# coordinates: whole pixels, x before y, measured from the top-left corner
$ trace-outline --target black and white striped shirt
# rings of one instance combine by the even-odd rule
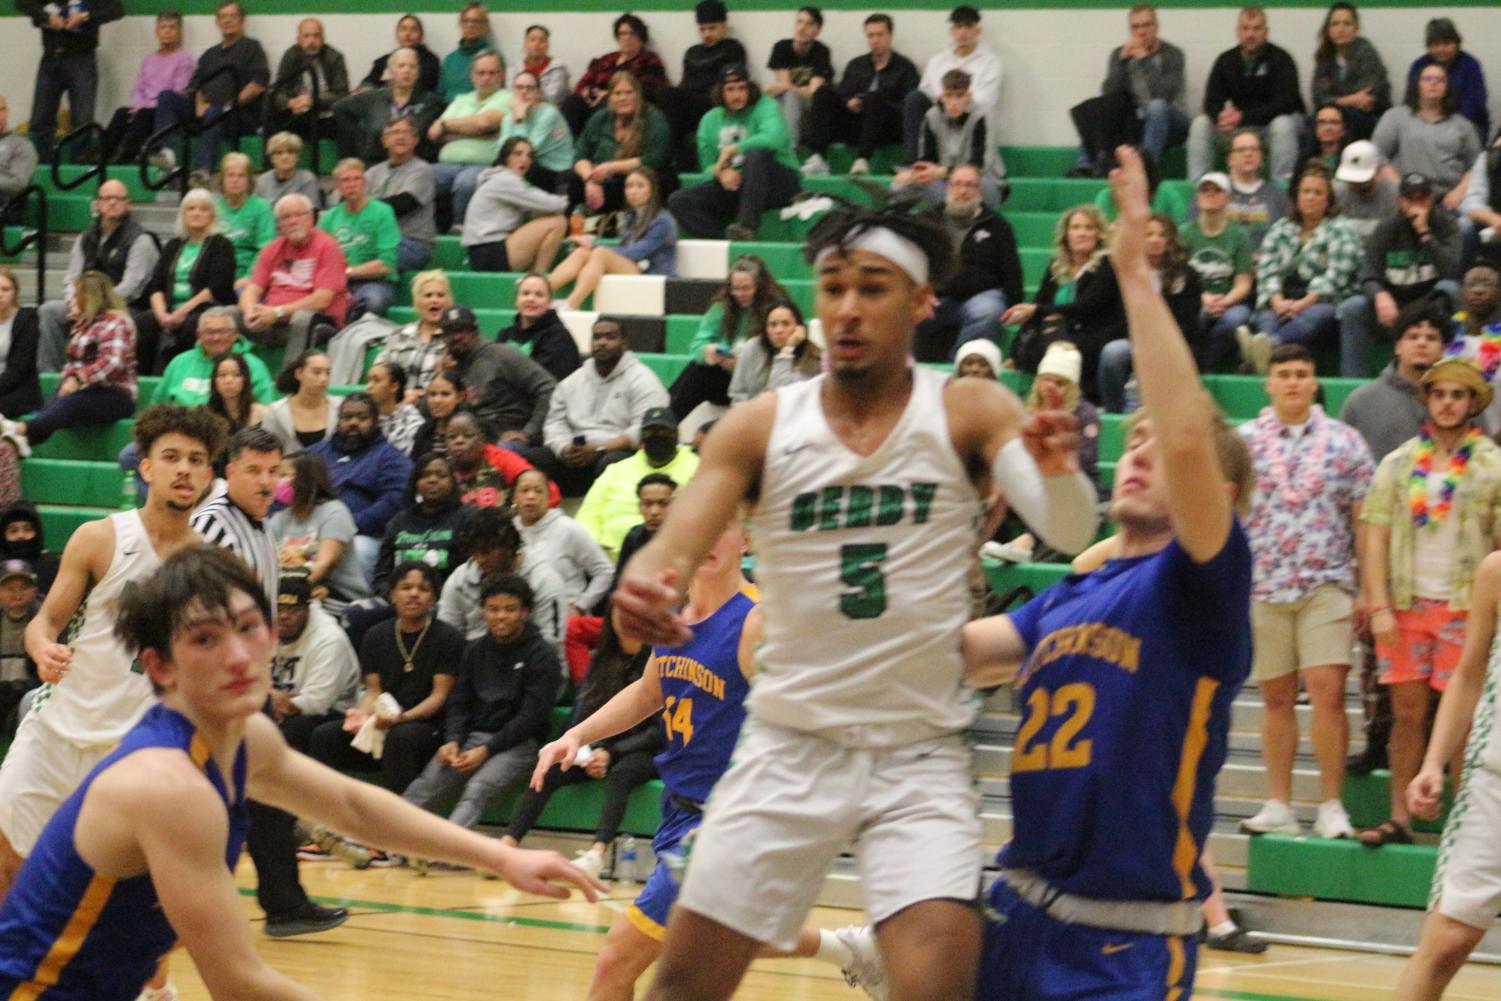
[[[263,520],[254,518],[233,503],[227,494],[222,494],[202,505],[192,516],[190,524],[206,544],[228,549],[248,564],[261,580],[269,602],[275,609],[279,585],[279,563],[277,546]]]

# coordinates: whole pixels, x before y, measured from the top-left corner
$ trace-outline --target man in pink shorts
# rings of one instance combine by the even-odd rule
[[[1421,384],[1428,417],[1419,434],[1387,455],[1380,464],[1361,512],[1366,534],[1361,574],[1375,640],[1381,683],[1389,687],[1393,712],[1389,754],[1391,777],[1391,818],[1359,834],[1362,843],[1373,846],[1411,842],[1411,820],[1404,793],[1422,762],[1431,691],[1442,691],[1457,665],[1464,642],[1471,585],[1479,563],[1501,540],[1501,448],[1483,434],[1474,419],[1491,403],[1492,389],[1478,370],[1466,360],[1446,359],[1428,369]]]

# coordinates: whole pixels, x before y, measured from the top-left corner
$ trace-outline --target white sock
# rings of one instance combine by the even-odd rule
[[[1229,919],[1214,926],[1209,929],[1209,935],[1219,938],[1225,937],[1234,933],[1239,929],[1234,921]]]
[[[820,929],[819,934],[819,947],[814,957],[842,969],[850,964],[854,958],[852,953],[831,931]]]

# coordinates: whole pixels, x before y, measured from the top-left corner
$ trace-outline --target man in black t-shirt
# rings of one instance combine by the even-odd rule
[[[440,585],[434,569],[425,563],[413,560],[398,564],[391,574],[390,600],[395,617],[371,626],[365,633],[358,653],[366,694],[342,719],[321,724],[311,735],[308,754],[331,767],[347,771],[380,771],[382,786],[399,794],[416,778],[441,743],[445,707],[466,643],[457,629],[436,619],[434,613]],[[373,715],[375,729],[385,734],[383,752],[379,759],[352,746],[353,733],[344,729],[348,722],[361,725]],[[376,701],[388,693],[399,707],[396,713],[382,712]]]
[[[794,149],[800,144],[811,108],[814,93],[821,87],[833,83],[835,76],[828,47],[817,39],[823,25],[823,16],[818,7],[804,6],[799,9],[795,17],[793,37],[775,42],[767,66],[774,73],[774,81],[765,86],[764,93],[778,100],[793,140]]]
[[[200,56],[186,93],[163,91],[158,100],[155,128],[159,130],[173,123],[193,119],[201,123],[213,121],[195,140],[193,168],[212,172],[217,162],[226,122],[222,112],[239,109],[243,122],[256,123],[260,100],[269,83],[269,63],[260,43],[244,34],[245,12],[238,0],[229,0],[217,8],[215,18],[221,34],[221,43],[210,48]],[[166,146],[154,153],[153,161],[161,166],[171,166],[176,160]],[[227,66],[233,70],[211,78],[212,74]]]
[[[825,157],[832,142],[841,141],[856,145],[857,157],[849,170],[849,174],[871,174],[870,160],[878,146],[902,142],[902,111],[906,95],[919,87],[920,75],[914,64],[893,49],[894,23],[890,15],[879,13],[866,17],[863,28],[869,52],[848,62],[838,86],[823,86],[813,93],[811,123],[806,142],[813,152],[801,169],[807,174],[826,174],[829,170]]]

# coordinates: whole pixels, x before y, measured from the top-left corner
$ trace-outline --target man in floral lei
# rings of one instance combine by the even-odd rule
[[[1358,835],[1363,843],[1374,846],[1411,842],[1411,820],[1403,793],[1417,772],[1423,756],[1430,690],[1443,691],[1463,648],[1472,579],[1482,558],[1497,546],[1501,517],[1501,448],[1483,434],[1475,419],[1492,402],[1492,388],[1479,370],[1467,360],[1446,358],[1429,369],[1421,382],[1428,418],[1418,435],[1387,455],[1379,466],[1360,516],[1367,529],[1360,574],[1377,649],[1381,683],[1388,687],[1394,716],[1389,745],[1391,780],[1391,817]]]
[[[1299,736],[1295,708],[1300,680],[1312,706],[1311,740],[1320,771],[1321,795],[1313,834],[1326,838],[1351,838],[1355,833],[1340,799],[1349,735],[1344,699],[1356,619],[1356,545],[1361,507],[1376,467],[1369,448],[1356,429],[1329,416],[1313,400],[1319,388],[1313,358],[1306,346],[1289,342],[1272,350],[1266,387],[1272,405],[1241,428],[1255,470],[1256,491],[1247,526],[1254,561],[1251,614],[1254,642],[1252,673],[1263,698],[1262,749],[1270,796],[1260,812],[1240,825],[1248,833],[1302,834],[1301,825],[1291,806],[1292,769]]]

